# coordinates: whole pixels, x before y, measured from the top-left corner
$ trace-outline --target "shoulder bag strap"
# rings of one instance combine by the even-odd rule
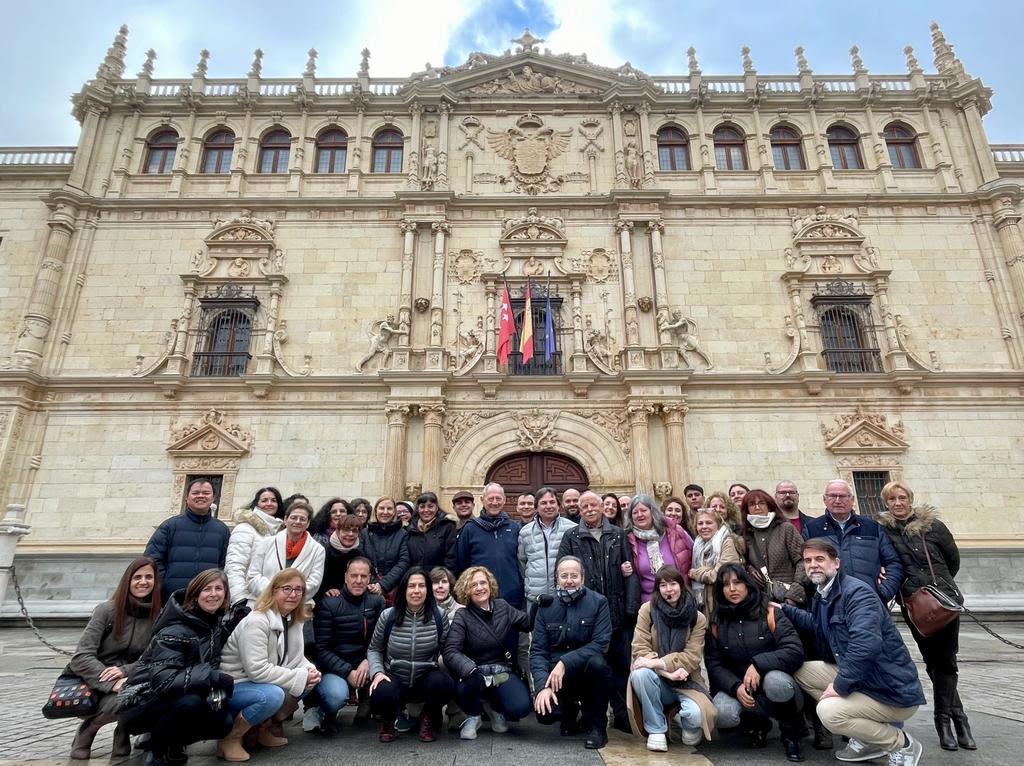
[[[923,530],[921,531],[920,536],[932,582],[933,585],[938,586],[937,579],[935,575],[929,551]]]

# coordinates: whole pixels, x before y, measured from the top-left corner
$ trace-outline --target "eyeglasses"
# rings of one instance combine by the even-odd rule
[[[280,586],[275,589],[283,592],[287,595],[299,595],[303,594],[305,590],[305,586]]]
[[[823,496],[827,501],[831,501],[833,502],[850,498],[852,497],[852,495],[846,494],[827,494]]]
[[[782,495],[798,495],[799,493],[800,492],[793,490],[795,491],[779,491],[775,494]]]
[[[286,521],[292,522],[296,522],[309,523],[309,518],[304,514],[300,516],[293,515],[288,517]]]

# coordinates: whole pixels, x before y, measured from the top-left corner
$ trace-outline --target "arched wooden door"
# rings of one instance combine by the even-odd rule
[[[551,452],[524,452],[510,455],[496,462],[488,471],[486,481],[499,483],[504,487],[506,495],[506,509],[510,512],[514,510],[518,495],[524,492],[531,492],[541,487],[548,486],[556,490],[560,496],[565,489],[574,488],[581,491],[589,486],[589,480],[585,470],[578,462],[566,456]]]

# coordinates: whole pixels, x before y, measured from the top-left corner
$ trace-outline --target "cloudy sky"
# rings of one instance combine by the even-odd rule
[[[933,71],[928,21],[936,18],[969,72],[994,90],[993,110],[985,122],[992,143],[1024,143],[1024,85],[1011,52],[1017,50],[1024,25],[1023,0],[990,0],[979,5],[961,0],[862,0],[858,2],[776,0],[772,2],[699,0],[362,0],[309,4],[262,0],[203,2],[189,0],[134,2],[64,0],[2,1],[5,33],[0,52],[0,146],[76,144],[79,128],[70,115],[68,97],[93,75],[121,22],[130,27],[126,75],[139,71],[148,48],[157,50],[155,77],[189,77],[202,48],[210,49],[209,77],[241,77],[248,71],[254,47],[264,49],[264,77],[299,76],[311,46],[320,51],[318,73],[325,77],[354,76],[363,46],[372,50],[371,76],[401,77],[431,64],[461,64],[471,50],[501,53],[526,26],[554,52],[587,53],[592,62],[615,66],[627,61],[653,75],[686,72],[686,48],[695,46],[705,74],[738,74],[741,70],[740,46],[750,45],[755,66],[762,74],[796,73],[792,49],[803,44],[812,69],[819,74],[850,73],[848,47],[858,44],[867,69],[876,74],[905,72],[904,45],[913,45],[926,72]]]

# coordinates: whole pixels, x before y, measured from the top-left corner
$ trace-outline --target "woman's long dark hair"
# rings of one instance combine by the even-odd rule
[[[766,598],[760,587],[743,565],[732,563],[728,563],[721,566],[717,575],[714,586],[714,592],[716,621],[722,617],[730,618],[734,616],[750,619],[759,619],[766,614]],[[724,596],[725,581],[732,575],[739,581],[746,585],[748,592],[747,598],[739,604],[733,605]]]
[[[610,521],[614,526],[621,527],[623,526],[623,513],[618,501],[618,496],[609,492],[601,496],[602,504],[602,517],[607,518],[604,514],[604,505],[603,507],[604,500],[610,497],[615,500],[616,508],[616,514]]]
[[[352,514],[352,509],[349,503],[345,500],[339,497],[334,497],[325,502],[312,518],[308,527],[308,532],[312,535],[327,534],[329,530],[331,521],[331,510],[332,506],[338,503],[342,503],[346,514]]]
[[[286,508],[285,508],[281,493],[277,488],[268,485],[257,490],[251,502],[247,507],[251,510],[257,508],[258,503],[260,498],[263,493],[268,492],[272,493],[277,503],[277,510],[274,515],[275,518],[284,518]]]
[[[412,576],[423,576],[426,590],[426,599],[424,603],[424,609],[425,621],[433,622],[433,613],[437,609],[432,587],[432,581],[427,571],[423,567],[415,566],[407,570],[395,592],[394,612],[395,618],[394,625],[400,627],[403,623],[408,608],[407,597],[407,587]]]
[[[161,586],[159,570],[155,561],[149,557],[143,556],[135,559],[131,562],[122,575],[116,588],[110,600],[114,606],[114,613],[112,633],[115,638],[122,637],[126,629],[128,608],[131,596],[130,585],[133,575],[140,569],[146,566],[152,567],[154,574],[154,588],[150,595],[150,606],[148,618],[154,623],[161,609]]]

